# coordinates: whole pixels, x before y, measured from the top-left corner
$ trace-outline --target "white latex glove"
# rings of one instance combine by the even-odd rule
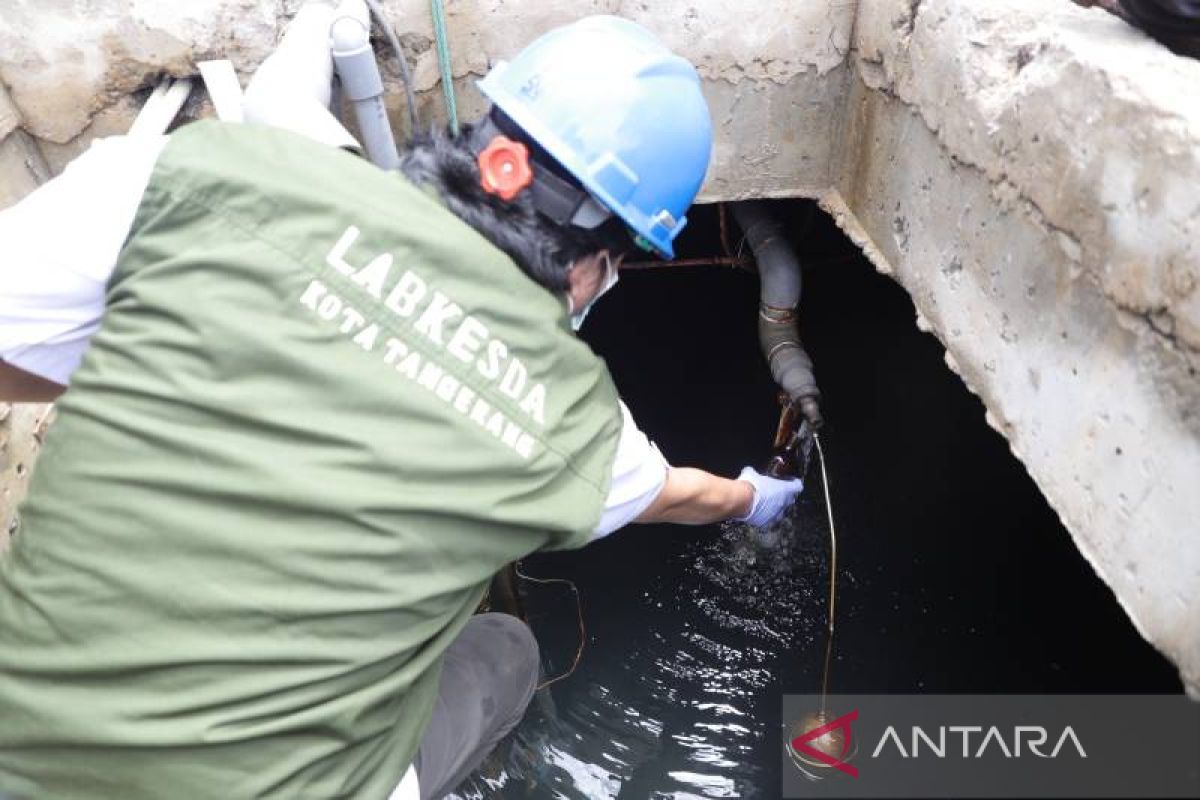
[[[748,514],[737,519],[756,527],[766,526],[775,520],[792,505],[796,497],[803,490],[803,481],[798,478],[783,480],[763,475],[750,466],[745,466],[737,478],[748,483],[754,488],[754,498]]]

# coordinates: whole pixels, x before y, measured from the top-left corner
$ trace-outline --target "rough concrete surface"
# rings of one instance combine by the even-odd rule
[[[1178,664],[1189,687],[1200,689],[1200,256],[1200,62],[1178,58],[1113,16],[1059,0],[769,0],[749,6],[724,0],[653,3],[616,0],[457,0],[446,5],[461,116],[470,119],[484,107],[472,82],[539,32],[587,13],[617,13],[644,23],[699,66],[716,125],[715,154],[701,199],[726,200],[755,196],[819,196],[880,269],[894,276],[913,296],[920,325],[945,343],[948,362],[984,401],[989,423],[1003,433],[1060,515],[1084,555],[1110,585],[1140,631]],[[0,207],[14,201],[87,146],[94,136],[122,132],[160,74],[191,75],[196,59],[231,57],[244,80],[274,44],[299,0],[201,0],[181,5],[148,0],[0,0],[0,114]],[[411,61],[423,119],[444,118],[428,4],[422,0],[384,0]],[[399,91],[389,78],[391,118],[404,131]],[[199,92],[188,113],[205,114]],[[398,73],[384,48],[384,73]],[[8,440],[30,435],[26,421]]]
[[[21,121],[20,115],[4,87],[0,84],[0,141],[5,138],[20,125]]]
[[[496,60],[509,57],[538,33],[586,14],[612,12],[645,24],[698,65],[720,130],[711,176],[722,194],[755,194],[758,180],[770,180],[772,194],[792,194],[798,184],[811,195],[829,184],[837,143],[829,134],[830,120],[836,119],[846,82],[844,69],[833,83],[820,78],[844,64],[853,18],[852,2],[793,3],[788,0],[764,0],[749,14],[743,5],[729,2],[656,3],[615,0],[542,0],[517,4],[489,0],[465,0],[447,4],[453,70],[465,119],[485,107],[473,84]],[[299,2],[279,0],[199,0],[181,5],[150,0],[4,0],[0,23],[0,77],[23,115],[23,128],[40,141],[57,171],[93,137],[124,131],[139,107],[127,98],[153,86],[161,74],[192,75],[196,60],[230,57],[245,80],[274,44]],[[384,5],[407,50],[425,118],[443,117],[429,4],[423,0],[385,0]],[[390,79],[389,107],[397,127],[403,129],[398,86]],[[385,73],[399,74],[390,53],[385,53]]]
[[[0,403],[0,551],[7,543],[9,535],[15,527],[15,516],[17,505],[24,496],[42,439],[53,418],[53,406],[31,404],[9,405]]]
[[[34,189],[39,184],[48,178],[49,172],[40,149],[35,141],[19,127],[21,123],[21,115],[2,84],[0,84],[0,209],[9,206]]]
[[[1141,632],[1179,665],[1188,685],[1200,688],[1200,338],[1200,63],[1175,57],[1104,12],[1033,0],[888,2],[864,0],[857,20],[854,60],[859,80],[849,96],[844,176],[825,202],[879,263],[909,290],[923,321],[947,346],[947,361],[985,402],[990,423],[1006,436],[1099,574],[1108,582]]]

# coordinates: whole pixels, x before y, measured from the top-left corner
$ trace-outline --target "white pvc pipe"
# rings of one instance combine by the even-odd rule
[[[384,87],[369,39],[370,25],[369,11],[363,0],[342,0],[329,29],[330,48],[343,91],[353,105],[362,141],[370,160],[383,169],[395,169],[399,163],[399,157],[393,133],[383,101]]]
[[[191,80],[187,78],[172,81],[171,77],[165,77],[151,94],[135,119],[128,132],[132,136],[157,135],[163,134],[177,115],[189,96],[192,86]]]
[[[197,66],[219,120],[240,123],[244,121],[243,100],[242,90],[234,67],[228,59],[197,62]]]

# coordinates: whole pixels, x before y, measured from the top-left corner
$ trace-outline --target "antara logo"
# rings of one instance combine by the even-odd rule
[[[902,736],[895,725],[888,725],[870,753],[870,759],[898,755],[907,760],[921,757],[979,759],[989,754],[1015,759],[1030,755],[1040,758],[1057,758],[1065,749],[1069,756],[1072,750],[1082,759],[1088,756],[1073,728],[1067,725],[1052,741],[1051,732],[1041,726],[1015,726],[1010,729],[997,726],[965,725],[940,726],[929,730],[915,724]],[[850,727],[859,717],[859,710],[854,710],[831,720],[823,711],[807,716],[795,724],[787,741],[793,764],[807,777],[819,781],[830,767],[854,778],[859,777],[859,769],[850,763],[858,749]]]
[[[1072,727],[1068,725],[1061,733],[1049,753],[1042,751],[1049,739],[1047,728],[1039,726],[1015,726],[1007,738],[996,725],[988,727],[970,725],[938,726],[935,739],[919,726],[912,726],[908,749],[894,726],[889,725],[870,756],[875,759],[890,746],[903,758],[918,758],[923,748],[936,758],[946,758],[948,752],[952,755],[960,752],[963,759],[981,758],[990,750],[1009,758],[1021,758],[1024,751],[1041,758],[1056,758],[1068,742],[1082,759],[1088,757]],[[972,734],[980,734],[977,748],[972,748]],[[950,747],[956,737],[961,741],[961,747]]]

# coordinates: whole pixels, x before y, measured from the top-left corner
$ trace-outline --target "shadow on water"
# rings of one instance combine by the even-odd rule
[[[831,692],[1177,692],[1175,671],[1134,630],[1106,586],[1093,574],[1022,466],[984,421],[982,405],[944,365],[938,340],[916,330],[912,302],[896,284],[875,272],[824,216],[799,200],[778,207],[803,235],[797,244],[806,268],[801,332],[817,367],[828,423],[824,434],[839,535],[838,639],[831,673]],[[780,696],[819,691],[824,651],[827,525],[816,471],[771,548],[740,526],[706,527],[632,526],[579,552],[540,555],[523,562],[526,573],[575,581],[581,594],[588,643],[576,672],[539,694],[522,724],[460,792],[462,798],[775,798],[780,789]],[[729,474],[766,459],[778,414],[773,387],[754,338],[757,277],[739,270],[700,267],[628,274],[590,317],[585,336],[605,359],[634,415],[671,461]],[[573,594],[562,585],[526,585],[528,607],[548,675],[568,669],[579,639]],[[694,257],[715,252],[713,209],[696,209],[680,254]]]

